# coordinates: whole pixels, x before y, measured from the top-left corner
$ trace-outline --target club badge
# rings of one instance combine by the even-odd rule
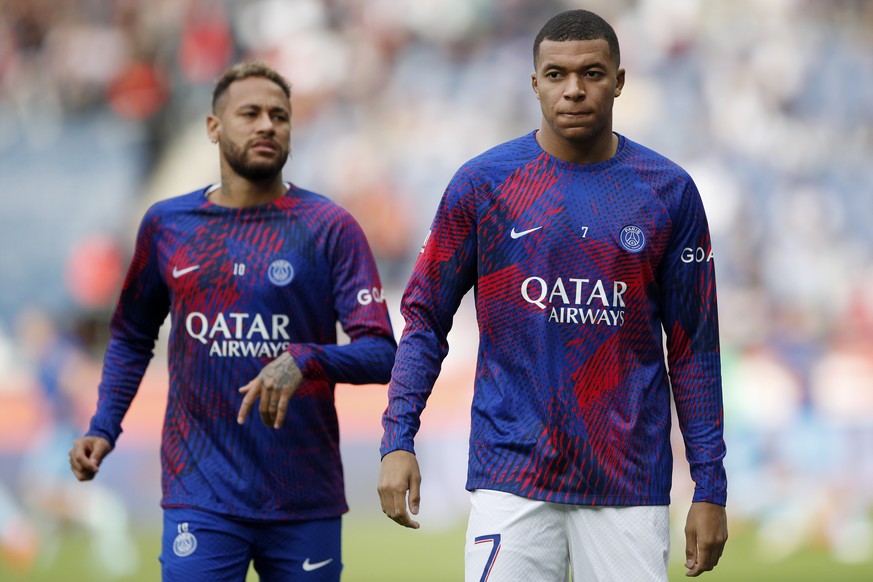
[[[180,557],[185,557],[190,555],[197,549],[197,541],[195,536],[187,530],[189,527],[187,521],[178,525],[178,534],[174,540],[173,545],[173,550],[176,555]]]
[[[284,259],[277,259],[271,263],[268,269],[268,278],[275,286],[286,286],[293,280],[295,272],[293,267],[290,262]]]
[[[645,234],[642,229],[634,225],[628,225],[622,229],[619,237],[621,245],[629,252],[636,253],[642,251],[645,246],[646,242]]]

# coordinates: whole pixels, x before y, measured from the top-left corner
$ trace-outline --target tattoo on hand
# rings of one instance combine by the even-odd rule
[[[268,389],[282,390],[290,388],[295,388],[302,378],[302,375],[292,356],[286,352],[265,367],[262,372],[266,387]]]

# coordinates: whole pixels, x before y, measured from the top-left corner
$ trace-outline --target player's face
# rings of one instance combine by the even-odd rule
[[[618,67],[611,56],[608,43],[603,39],[559,42],[543,40],[539,48],[536,70],[532,75],[532,87],[541,105],[543,120],[540,138],[560,152],[584,149],[589,150],[612,141],[612,117],[614,100],[620,93],[624,83],[624,70]]]
[[[280,87],[268,79],[257,76],[233,82],[228,88],[222,108],[215,117],[217,122],[210,133],[219,141],[221,155],[231,169],[240,176],[254,182],[269,180],[281,173],[289,155],[291,131],[291,103]]]

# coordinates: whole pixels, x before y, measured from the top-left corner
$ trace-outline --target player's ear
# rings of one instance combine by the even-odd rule
[[[212,143],[217,143],[219,138],[219,132],[221,123],[218,117],[214,115],[209,115],[206,120],[207,132],[209,138]]]
[[[531,73],[531,85],[537,99],[538,100],[540,100],[540,97],[538,91],[537,77],[536,72],[532,72],[534,73]]]
[[[619,68],[616,75],[616,86],[614,94],[614,97],[619,97],[623,88],[625,81],[625,69]]]

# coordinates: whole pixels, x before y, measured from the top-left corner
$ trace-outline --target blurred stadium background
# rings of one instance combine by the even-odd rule
[[[532,39],[543,22],[559,10],[585,6],[612,21],[619,35],[628,84],[616,105],[616,130],[682,163],[697,181],[709,214],[717,259],[725,388],[731,541],[713,580],[873,580],[873,171],[873,0],[220,0],[0,0],[0,580],[154,580],[159,576],[157,535],[160,527],[158,445],[165,399],[166,369],[162,343],[124,426],[126,432],[95,483],[77,484],[68,472],[66,451],[93,411],[106,328],[140,218],[149,203],[217,180],[217,155],[204,130],[212,82],[226,66],[241,59],[265,59],[293,80],[294,148],[286,178],[341,202],[361,221],[379,261],[398,337],[403,323],[397,310],[401,293],[444,186],[461,163],[485,149],[538,127],[539,111],[529,85]],[[425,415],[418,448],[425,480],[421,532],[400,531],[381,516],[375,491],[384,387],[337,388],[350,511],[346,521],[346,580],[454,580],[462,578],[465,457],[476,335],[473,307],[466,301],[451,335],[452,350]],[[673,570],[681,580],[682,533],[691,488],[677,439]]]

